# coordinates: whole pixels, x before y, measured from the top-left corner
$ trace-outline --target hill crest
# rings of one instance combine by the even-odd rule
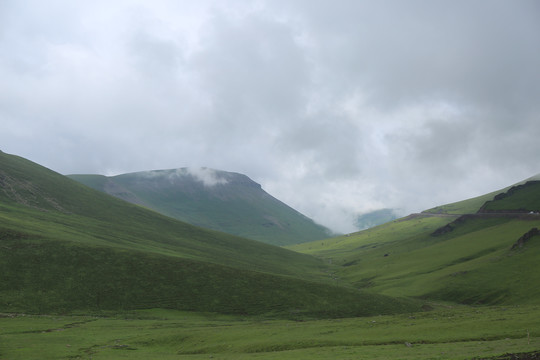
[[[124,174],[108,177],[100,175],[68,175],[69,177],[95,189],[129,202],[144,206],[160,213],[191,224],[276,245],[287,245],[328,238],[332,232],[265,192],[260,185],[246,175],[203,167],[145,171]]]

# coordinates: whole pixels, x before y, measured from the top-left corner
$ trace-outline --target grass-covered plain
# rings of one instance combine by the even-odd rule
[[[147,310],[106,317],[78,316],[40,316],[3,314],[0,318],[0,358],[14,360],[27,359],[263,359],[469,359],[511,353],[531,352],[540,349],[540,308],[536,306],[484,307],[450,306],[434,305],[435,310],[400,315],[305,321],[277,320],[258,317],[245,317],[158,310]]]

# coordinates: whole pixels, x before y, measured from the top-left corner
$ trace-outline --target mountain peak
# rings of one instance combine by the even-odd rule
[[[144,171],[119,175],[112,178],[122,178],[131,177],[140,181],[167,182],[172,184],[179,183],[185,184],[188,183],[198,183],[210,188],[217,186],[231,184],[237,184],[250,185],[261,189],[261,185],[255,182],[247,176],[239,173],[230,172],[204,167],[183,167],[183,168],[160,170],[156,170]]]

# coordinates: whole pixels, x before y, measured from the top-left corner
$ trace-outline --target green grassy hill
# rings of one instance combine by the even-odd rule
[[[336,285],[328,275],[328,265],[315,258],[266,244],[196,227],[101,193],[27,160],[0,152],[0,312],[28,312],[37,313],[123,311],[132,309],[159,308],[243,314],[276,314],[280,316],[342,316],[405,311],[417,308],[417,304],[380,295],[370,295],[349,287]]]
[[[432,214],[450,214],[457,215],[475,213],[482,207],[485,202],[491,200],[498,194],[505,191],[507,188],[473,198],[444,205],[423,211],[423,213]]]
[[[330,236],[330,231],[311,220],[265,192],[261,186],[242,174],[214,170],[206,168],[196,169],[184,169],[150,171],[126,174],[110,177],[98,175],[70,175],[71,178],[93,188],[130,202],[142,205],[163,214],[194,225],[224,232],[276,245],[289,245],[326,238]]]
[[[493,200],[496,196],[506,192],[513,187],[518,187],[526,183],[540,181],[540,173],[511,186],[490,193],[465,200],[436,207],[434,208],[423,211],[423,213],[436,214],[468,214],[477,212],[488,202]]]
[[[292,246],[294,250],[317,256],[340,267],[336,274],[341,280],[380,294],[473,304],[511,304],[540,303],[540,290],[536,285],[540,280],[540,274],[534,270],[540,260],[540,236],[533,229],[540,228],[540,215],[528,213],[540,209],[540,182],[530,182],[524,185],[507,188],[507,192],[496,192],[472,199],[439,207],[420,214],[416,214],[356,233],[331,239]]]

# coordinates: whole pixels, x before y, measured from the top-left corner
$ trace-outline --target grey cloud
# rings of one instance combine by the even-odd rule
[[[411,1],[407,2],[393,1],[376,2],[342,1],[335,6],[322,1],[302,8],[308,13],[303,16],[313,38],[319,39],[324,48],[318,49],[321,60],[336,73],[338,81],[349,88],[366,84],[383,104],[428,97],[446,96],[459,97],[464,94],[481,96],[483,92],[475,89],[494,90],[491,83],[502,81],[512,84],[519,80],[515,73],[535,75],[531,57],[537,57],[538,45],[533,34],[538,31],[538,12],[533,11],[534,2],[522,2],[518,5],[504,1],[451,2],[443,1]]]
[[[321,176],[326,179],[331,180],[338,178],[346,179],[357,176],[361,171],[361,154],[360,149],[363,142],[361,129],[338,114],[322,114],[316,117],[307,117],[297,120],[296,124],[291,124],[276,141],[277,149],[282,152],[283,156],[296,159],[305,166],[309,167],[312,176]]]
[[[390,207],[413,211],[491,191],[539,172],[540,130],[540,72],[536,71],[540,60],[540,8],[537,1],[370,1],[342,0],[334,2],[314,0],[242,2],[187,2],[97,1],[90,4],[58,0],[46,3],[27,0],[0,2],[0,140],[3,150],[21,155],[64,173],[90,172],[110,174],[145,170],[204,166],[245,173],[277,197],[320,222],[342,232],[352,230],[351,220],[357,212]]]
[[[260,15],[254,15],[245,19],[235,20],[225,19],[219,13],[215,15],[215,22],[202,41],[203,50],[192,57],[193,67],[199,75],[203,87],[210,96],[218,117],[251,117],[251,123],[264,116],[280,121],[283,114],[293,114],[302,103],[302,91],[308,81],[307,67],[302,51],[295,42],[288,26]]]
[[[134,66],[142,73],[150,78],[154,78],[161,81],[176,78],[176,74],[183,61],[183,55],[175,43],[157,38],[149,34],[141,32],[134,36],[131,45],[131,52]]]

